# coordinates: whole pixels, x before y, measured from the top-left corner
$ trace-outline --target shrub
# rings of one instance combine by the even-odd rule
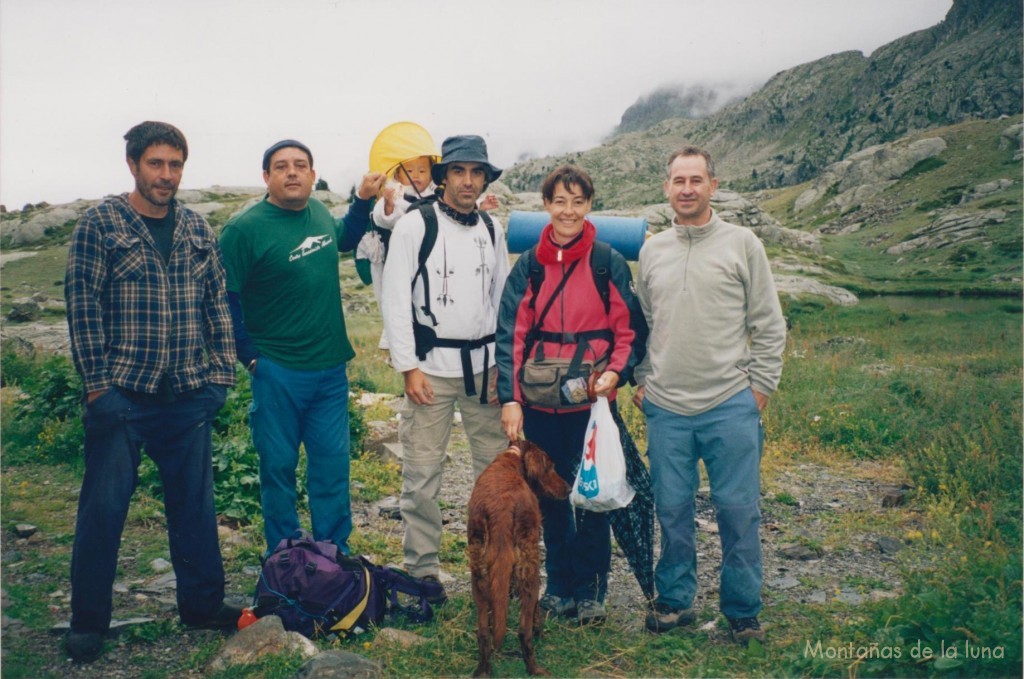
[[[0,352],[0,386],[6,387],[19,385],[29,378],[35,369],[35,364],[31,357],[13,349],[8,344]]]
[[[918,175],[923,174],[939,168],[946,164],[945,160],[935,157],[929,157],[917,162],[913,167],[902,176],[903,181]]]
[[[1010,676],[1019,674],[1021,663],[1021,575],[1022,562],[1019,549],[1010,551],[988,542],[974,541],[947,552],[931,569],[907,569],[904,576],[907,589],[901,596],[878,606],[869,618],[855,627],[854,636],[904,648],[904,655],[898,659],[872,659],[861,665],[864,675],[933,675],[937,672],[952,672],[959,676]],[[933,649],[932,659],[913,658],[910,651],[916,647]]]
[[[795,327],[803,320],[807,319],[813,322],[828,306],[823,299],[809,298],[799,299],[790,297],[782,301],[783,312],[789,324]]]
[[[7,354],[7,367],[17,374],[22,395],[13,406],[13,416],[5,428],[5,463],[14,464],[30,462],[80,464],[84,435],[81,421],[82,383],[70,360],[62,356],[51,355],[38,362],[28,359],[15,360]]]
[[[989,504],[993,509],[995,520],[1008,535],[1019,535],[1022,492],[1021,442],[1019,436],[1021,429],[1021,413],[1006,404],[992,403],[986,412],[977,413],[976,427],[967,428],[960,424],[936,431],[936,440],[927,445],[908,448],[905,459],[906,470],[924,496],[947,498],[960,508]]]

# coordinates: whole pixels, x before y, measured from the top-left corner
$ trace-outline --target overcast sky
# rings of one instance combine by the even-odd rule
[[[747,92],[779,71],[841,51],[858,50],[867,54],[893,39],[940,23],[953,0],[467,0],[165,0],[0,0],[0,201],[10,209],[45,200],[53,204],[130,190],[132,182],[124,161],[123,133],[146,118],[171,122],[183,130],[191,148],[181,188],[203,188],[214,184],[260,186],[262,150],[281,138],[294,137],[312,147],[317,173],[341,193],[366,169],[369,147],[377,133],[391,123],[407,119],[424,125],[439,143],[450,134],[477,133],[487,138],[493,163],[505,167],[527,152],[535,155],[591,148],[619,122],[624,109],[659,86],[708,84]]]

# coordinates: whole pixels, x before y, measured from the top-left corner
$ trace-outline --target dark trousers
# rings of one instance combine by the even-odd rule
[[[183,623],[198,622],[218,611],[224,599],[224,572],[219,548],[213,494],[213,475],[211,459],[211,420],[222,403],[215,394],[216,386],[187,393],[173,403],[157,403],[150,399],[134,398],[114,387],[85,408],[85,472],[79,502],[71,568],[72,598],[71,629],[77,632],[106,632],[112,617],[112,590],[117,568],[117,556],[130,500],[137,484],[142,447],[159,469],[165,498],[164,502],[171,559],[176,574],[178,611]]]
[[[541,505],[546,556],[545,567],[547,576],[546,593],[562,597],[571,597],[578,601],[585,599],[603,601],[606,592],[611,550],[609,514],[575,509],[568,500],[553,500],[542,497]],[[547,452],[560,476],[572,487],[581,460],[584,439],[590,415],[590,410],[555,414],[524,408],[524,435]]]

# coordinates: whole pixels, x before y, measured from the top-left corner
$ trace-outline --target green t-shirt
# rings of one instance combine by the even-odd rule
[[[231,219],[223,229],[220,240],[227,276],[227,291],[240,294],[246,328],[260,353],[288,368],[300,370],[320,370],[335,367],[355,357],[347,335],[341,300],[338,266],[339,245],[344,241],[344,222],[333,218],[325,206],[314,198],[300,211],[282,209],[265,200]]]

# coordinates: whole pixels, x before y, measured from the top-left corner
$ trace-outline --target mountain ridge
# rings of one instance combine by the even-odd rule
[[[665,159],[675,147],[696,142],[714,154],[720,179],[734,189],[746,191],[787,186],[814,179],[826,166],[862,149],[918,131],[975,119],[988,119],[1022,112],[1021,5],[990,0],[956,0],[942,22],[879,47],[869,57],[857,51],[841,52],[779,72],[754,93],[701,119],[678,117],[659,120],[644,128],[612,136],[605,144],[589,150],[524,161],[506,170],[504,180],[513,191],[534,190],[546,173],[561,162],[576,162],[586,167],[603,188],[603,205],[612,208],[660,201],[660,179]]]

